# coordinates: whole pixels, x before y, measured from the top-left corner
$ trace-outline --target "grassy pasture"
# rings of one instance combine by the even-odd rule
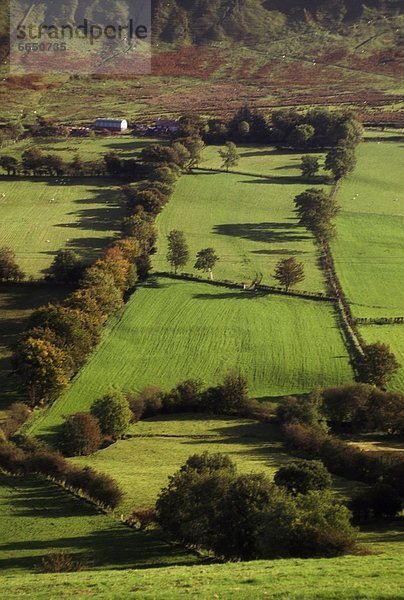
[[[295,152],[286,150],[284,151],[262,145],[251,146],[251,144],[237,144],[237,149],[240,159],[238,165],[231,170],[244,172],[256,175],[265,175],[269,177],[284,178],[301,178],[301,174],[300,165],[302,156],[307,153],[319,159],[320,166],[324,164],[325,156],[323,153],[315,152]],[[209,168],[218,169],[222,167],[222,159],[219,154],[219,150],[224,149],[224,146],[216,145],[218,146],[208,146],[205,150],[202,161],[200,165],[203,168]],[[327,172],[321,168],[318,176],[321,177],[327,176]],[[307,183],[312,186],[312,181]]]
[[[185,379],[192,377],[200,378],[207,384],[216,384],[228,370],[236,368],[245,374],[249,381],[251,394],[259,398],[311,391],[314,387],[341,384],[353,379],[345,348],[334,317],[334,308],[331,304],[274,295],[264,296],[197,283],[162,278],[140,288],[134,295],[120,316],[111,320],[105,329],[101,344],[68,389],[57,402],[39,417],[32,430],[33,434],[41,436],[51,435],[65,415],[88,409],[94,401],[112,387],[136,391],[154,383],[168,389]]]
[[[357,556],[329,559],[257,561],[252,562],[139,570],[107,571],[73,574],[6,576],[2,579],[2,589],[7,597],[21,597],[39,600],[54,598],[69,599],[73,597],[79,599],[97,598],[103,600],[120,600],[124,598],[136,600],[167,600],[189,598],[219,598],[223,600],[249,600],[253,598],[266,598],[274,600],[383,600],[399,600],[404,598],[402,590],[402,566],[401,557],[388,555],[380,556]]]
[[[277,163],[285,169],[286,176],[280,175],[283,171],[273,171],[274,179],[268,179],[234,174],[198,172],[192,175],[184,175],[179,182],[174,196],[158,219],[160,237],[159,250],[154,260],[155,269],[167,271],[169,267],[166,259],[167,249],[166,235],[173,229],[183,230],[189,243],[191,254],[190,262],[184,270],[192,272],[196,252],[207,246],[214,247],[220,259],[215,271],[216,278],[250,282],[257,272],[262,272],[266,283],[277,284],[272,276],[276,264],[280,259],[294,256],[305,264],[306,280],[297,287],[311,291],[324,292],[325,286],[323,276],[318,266],[318,253],[312,237],[308,231],[298,225],[293,209],[293,201],[296,195],[311,185],[302,183],[295,177],[294,164],[297,156],[283,154],[276,157]],[[254,156],[247,168],[262,173],[268,173],[265,162],[271,163],[273,151],[258,149],[258,163]]]
[[[225,453],[236,462],[240,472],[266,472],[271,477],[276,470],[291,459],[282,448],[281,434],[278,427],[250,420],[193,414],[186,415],[162,416],[142,421],[132,427],[126,439],[98,452],[90,457],[77,458],[72,461],[82,466],[90,466],[101,472],[108,473],[118,481],[126,493],[123,510],[129,512],[136,506],[150,506],[154,504],[160,491],[168,483],[168,477],[178,470],[192,454],[200,454],[205,451]]]
[[[102,160],[103,155],[108,152],[115,151],[119,153],[122,158],[128,159],[137,157],[142,149],[146,146],[152,143],[156,143],[156,139],[146,138],[137,138],[129,133],[115,135],[98,135],[87,137],[71,137],[66,139],[60,138],[29,138],[1,149],[1,155],[9,155],[20,159],[23,152],[31,148],[37,148],[46,154],[56,154],[61,156],[61,158],[67,162],[71,161],[77,152],[85,162],[96,161]]]
[[[92,261],[111,240],[123,214],[123,210],[119,203],[120,193],[117,187],[112,186],[110,181],[99,179],[81,179],[67,180],[64,185],[61,180],[42,178],[33,179],[1,178],[0,183],[0,208],[1,212],[0,231],[0,246],[9,246],[16,252],[17,260],[27,275],[38,278],[51,263],[56,252],[63,248],[69,248],[78,252],[84,260]]]
[[[96,510],[93,506],[66,493],[61,488],[30,476],[22,478],[0,475],[0,567],[3,574],[9,572],[18,572],[19,576],[23,570],[33,570],[43,556],[52,551],[63,551],[75,555],[93,568],[128,568],[190,563],[194,561],[193,557],[182,551],[169,546],[160,540],[157,533],[142,533],[133,531],[110,517]]]
[[[338,273],[343,287],[351,303],[354,314],[360,317],[404,316],[404,297],[402,293],[404,282],[404,250],[403,237],[404,225],[402,187],[402,150],[401,145],[387,142],[361,144],[358,150],[358,165],[353,174],[343,182],[338,198],[342,211],[337,220],[338,236],[332,247]]]

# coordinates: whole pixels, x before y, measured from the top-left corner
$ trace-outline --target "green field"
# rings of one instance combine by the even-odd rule
[[[191,255],[189,263],[184,270],[192,273],[196,252],[202,248],[213,247],[221,259],[215,270],[216,278],[250,282],[259,271],[263,274],[265,283],[277,284],[272,276],[277,262],[281,259],[294,256],[305,265],[306,280],[296,287],[315,292],[325,291],[324,279],[318,265],[318,252],[310,233],[298,225],[294,210],[293,201],[296,195],[312,185],[299,180],[296,166],[297,156],[290,154],[277,154],[271,149],[264,151],[259,148],[251,147],[248,163],[240,166],[256,173],[268,173],[271,178],[199,171],[192,175],[184,175],[178,184],[175,194],[158,219],[160,237],[158,253],[154,260],[155,269],[165,272],[170,268],[166,260],[167,248],[166,236],[173,228],[184,231],[190,247]],[[218,149],[209,148],[206,156],[209,164],[209,155]],[[279,166],[271,166],[271,162]]]
[[[93,402],[112,387],[135,391],[152,384],[168,389],[187,378],[199,377],[207,384],[215,384],[231,369],[239,369],[247,377],[252,395],[259,398],[311,391],[314,387],[341,384],[352,380],[352,373],[341,335],[337,327],[332,304],[297,298],[272,295],[259,295],[209,285],[162,278],[140,288],[134,295],[120,316],[109,321],[99,347],[62,397],[38,418],[31,433],[42,436],[50,434],[61,421],[63,416],[81,410],[88,410]]]
[[[77,251],[84,260],[89,261],[95,259],[102,248],[108,244],[119,227],[119,221],[123,214],[123,210],[119,203],[120,193],[118,188],[112,186],[110,180],[90,179],[59,180],[42,178],[34,179],[5,178],[0,179],[0,246],[10,246],[16,253],[17,260],[27,275],[37,278],[43,275],[43,271],[50,266],[56,251],[67,248]]]
[[[338,274],[344,290],[352,306],[354,314],[359,317],[375,317],[404,316],[404,247],[403,240],[404,222],[402,188],[402,145],[386,142],[361,144],[358,149],[358,165],[353,175],[343,182],[337,198],[343,210],[337,220],[338,236],[332,247]]]
[[[404,392],[404,325],[385,325],[381,326],[373,325],[360,327],[360,330],[366,342],[369,343],[381,342],[389,345],[392,351],[395,355],[398,361],[402,366],[398,372],[389,383],[389,388],[396,391]]]
[[[157,532],[147,533],[136,532],[97,510],[90,504],[76,498],[54,485],[37,479],[31,476],[15,477],[0,475],[0,568],[3,575],[7,572],[26,570],[32,571],[44,555],[50,552],[61,551],[73,554],[92,568],[127,568],[190,563],[194,561],[193,557],[164,543],[159,537]]]
[[[272,600],[400,600],[404,598],[402,587],[402,561],[400,556],[364,556],[317,560],[293,560],[259,561],[248,563],[238,563],[140,570],[106,571],[95,573],[83,573],[13,577],[6,576],[2,578],[2,590],[6,597],[20,597],[38,600],[48,600],[52,598],[118,600],[124,599],[145,600],[169,600],[187,598],[231,600],[250,600],[254,598],[267,598]]]
[[[169,476],[178,470],[192,454],[200,454],[205,451],[226,453],[235,461],[240,472],[265,472],[272,476],[275,470],[290,459],[282,447],[282,437],[278,427],[246,419],[228,418],[200,415],[183,415],[163,416],[142,421],[132,427],[125,439],[89,457],[77,458],[72,461],[83,466],[90,466],[98,471],[107,473],[119,481],[126,494],[123,510],[129,513],[134,507],[153,506],[161,489],[167,484]]]

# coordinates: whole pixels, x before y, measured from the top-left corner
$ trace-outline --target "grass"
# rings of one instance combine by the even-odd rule
[[[164,543],[159,537],[158,532],[146,533],[135,532],[97,510],[91,505],[64,492],[61,488],[30,476],[18,477],[0,475],[0,566],[2,573],[32,571],[44,555],[54,551],[70,553],[93,568],[128,568],[190,563],[194,561],[193,557]]]
[[[168,389],[189,377],[201,378],[207,384],[216,384],[229,369],[239,369],[248,379],[252,395],[259,398],[306,392],[317,386],[338,385],[352,380],[352,373],[341,335],[337,327],[332,304],[283,296],[254,294],[198,283],[163,278],[142,287],[136,292],[119,317],[111,320],[105,329],[101,344],[69,388],[55,404],[39,417],[32,430],[35,435],[48,436],[62,420],[63,416],[81,410],[88,410],[92,403],[112,387],[136,391],[154,383]]]
[[[277,155],[274,151],[252,147],[250,151],[251,156],[243,168],[269,174],[273,179],[233,174],[200,172],[182,177],[172,199],[158,219],[160,237],[158,253],[154,260],[155,269],[167,271],[169,267],[166,259],[167,249],[166,235],[173,229],[183,230],[190,246],[191,258],[185,270],[191,273],[197,252],[202,248],[213,247],[220,258],[215,271],[216,278],[249,282],[261,271],[265,283],[277,284],[272,276],[277,262],[281,259],[294,256],[305,265],[305,281],[296,287],[310,291],[321,292],[325,290],[324,278],[318,265],[318,253],[312,237],[308,231],[298,225],[294,210],[293,201],[296,195],[314,184],[303,183],[296,175],[296,155],[285,154]],[[264,165],[272,161],[279,165],[272,170]],[[211,152],[217,152],[217,148],[207,153],[208,160]]]
[[[391,380],[388,385],[389,389],[396,391],[404,392],[404,325],[389,325],[383,326],[372,325],[368,326],[362,326],[360,329],[363,336],[366,342],[369,343],[381,342],[389,345],[391,350],[395,355],[401,367],[397,373]]]
[[[41,277],[52,261],[56,252],[64,247],[77,251],[84,261],[92,261],[111,240],[124,212],[119,203],[120,193],[108,180],[96,179],[78,179],[65,181],[45,178],[32,179],[2,178],[0,182],[0,205],[2,217],[0,225],[0,246],[10,246],[16,253],[17,261],[27,274],[35,278]]]
[[[362,144],[358,149],[358,165],[353,174],[343,183],[337,199],[343,210],[337,220],[338,237],[332,248],[338,274],[346,294],[351,303],[354,314],[359,317],[379,317],[404,316],[404,298],[402,291],[404,284],[404,248],[402,234],[404,226],[404,217],[402,213],[402,185],[400,180],[402,153],[400,144],[381,142]]]
[[[71,137],[66,139],[60,138],[28,138],[17,143],[2,148],[0,154],[13,156],[20,159],[23,152],[32,148],[37,148],[45,154],[58,154],[65,162],[70,162],[77,152],[85,162],[97,161],[101,161],[104,154],[108,152],[117,151],[123,159],[136,158],[144,147],[152,143],[156,143],[156,139],[146,138],[135,138],[131,133],[109,135],[98,135],[87,137]]]
[[[223,600],[247,600],[253,598],[266,598],[274,600],[384,600],[399,600],[404,598],[402,587],[402,564],[400,556],[364,556],[317,560],[284,560],[168,568],[138,571],[128,570],[120,572],[105,571],[98,573],[84,573],[14,577],[5,576],[2,580],[3,593],[8,597],[20,597],[47,600],[51,598],[65,598],[119,600],[123,598],[143,600],[166,600],[186,598],[219,598]]]
[[[25,329],[26,320],[33,310],[45,305],[49,302],[54,302],[63,298],[63,291],[56,288],[44,285],[28,284],[6,286],[2,284],[0,294],[0,383],[0,421],[5,415],[5,411],[10,403],[19,399],[18,382],[11,374],[11,348],[16,342],[19,336]]]
[[[168,477],[178,470],[192,454],[200,454],[206,451],[213,453],[218,452],[227,454],[235,461],[240,472],[265,472],[271,477],[280,466],[291,459],[283,450],[281,434],[277,426],[256,422],[251,420],[191,414],[191,415],[162,416],[142,421],[132,427],[125,439],[89,457],[77,458],[72,461],[82,466],[90,466],[99,471],[107,473],[119,481],[126,494],[122,511],[129,513],[136,507],[154,505],[159,492],[168,483]]]

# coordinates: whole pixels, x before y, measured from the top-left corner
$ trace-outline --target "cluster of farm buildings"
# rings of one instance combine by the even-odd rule
[[[97,118],[93,126],[91,127],[76,127],[72,129],[72,133],[78,135],[85,135],[89,133],[93,130],[102,133],[125,133],[129,127],[129,122],[125,119]],[[179,124],[178,121],[169,119],[158,119],[153,125],[137,124],[132,127],[133,131],[140,136],[144,135],[173,134],[177,132],[179,128]]]

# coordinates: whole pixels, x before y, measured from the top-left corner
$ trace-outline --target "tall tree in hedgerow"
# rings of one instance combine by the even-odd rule
[[[285,287],[285,291],[289,291],[290,287],[295,285],[303,281],[305,277],[304,272],[304,267],[303,263],[298,263],[294,257],[289,258],[280,260],[277,264],[275,272],[274,277],[278,280],[281,285]]]
[[[335,180],[338,181],[353,171],[357,161],[354,148],[339,146],[334,148],[328,153],[325,163],[325,169],[331,171]]]
[[[194,268],[204,272],[209,273],[210,279],[213,280],[213,270],[216,264],[219,260],[219,257],[215,254],[215,250],[212,248],[201,249],[197,254],[196,261]]]
[[[360,366],[363,382],[375,385],[382,388],[398,370],[401,366],[396,359],[395,355],[391,351],[389,346],[379,342],[365,346],[364,353]]]
[[[237,151],[237,145],[233,142],[226,142],[226,149],[222,150],[219,150],[219,154],[222,159],[222,167],[229,171],[229,168],[236,167],[240,159],[240,157]]]
[[[129,427],[131,420],[131,412],[128,400],[123,392],[114,391],[107,394],[102,398],[94,403],[91,408],[91,413],[99,422],[102,433],[115,439],[122,437]]]
[[[189,259],[189,251],[185,236],[183,232],[178,230],[173,230],[167,235],[168,245],[167,260],[174,270],[175,274],[177,274],[178,270],[186,265]]]
[[[303,178],[312,178],[317,175],[320,168],[319,159],[315,156],[310,155],[302,156],[300,169],[301,168]]]
[[[93,453],[99,449],[102,441],[102,436],[98,420],[88,413],[76,413],[66,419],[61,428],[58,438],[58,446],[63,453],[68,456],[85,456]]]
[[[20,282],[25,278],[25,274],[16,262],[15,253],[11,248],[6,247],[2,247],[0,250],[0,282]]]

